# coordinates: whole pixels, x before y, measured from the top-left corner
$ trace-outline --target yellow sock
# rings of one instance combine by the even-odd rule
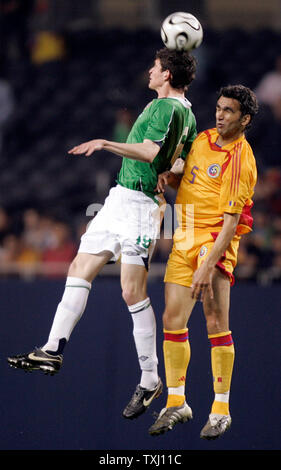
[[[168,394],[167,402],[166,404],[166,408],[172,407],[179,406],[183,405],[185,401],[185,395]]]
[[[188,329],[169,331],[164,329],[164,341],[163,346],[166,380],[166,384],[168,388],[168,398],[166,407],[176,406],[180,406],[185,402],[184,386],[185,388],[186,373],[190,358],[190,346],[188,338]]]
[[[216,414],[229,415],[229,403],[227,402],[218,401],[215,399],[212,405],[211,412],[212,413]]]
[[[235,353],[233,341],[230,331],[208,336],[211,344],[211,360],[213,376],[214,381],[213,386],[215,394],[215,398],[212,407],[211,413],[227,415],[229,414],[229,397]]]

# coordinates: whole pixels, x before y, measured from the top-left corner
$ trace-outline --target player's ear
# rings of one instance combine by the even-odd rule
[[[167,81],[171,81],[172,79],[172,75],[170,71],[170,69],[169,71],[168,69],[164,71],[164,77]]]
[[[250,123],[251,119],[251,118],[250,114],[247,114],[243,116],[241,122],[243,126],[244,127],[245,127]]]

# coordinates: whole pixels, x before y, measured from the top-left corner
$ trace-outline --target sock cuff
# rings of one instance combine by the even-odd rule
[[[74,277],[68,276],[66,280],[66,283],[65,287],[76,287],[85,288],[89,290],[91,290],[91,283],[81,278]]]
[[[209,340],[211,338],[220,337],[228,335],[231,335],[232,332],[229,329],[229,331],[212,334],[209,334],[208,336]]]
[[[146,309],[151,305],[150,299],[149,297],[133,305],[128,306],[128,309],[131,314],[137,313],[142,311]]]
[[[226,331],[228,332],[217,333],[219,334],[208,335],[211,345],[211,347],[222,346],[229,346],[233,345],[233,341],[231,333],[231,331]]]
[[[188,340],[189,338],[188,330],[186,327],[185,329],[177,330],[168,330],[164,329],[164,340],[169,341],[180,342],[184,342]]]

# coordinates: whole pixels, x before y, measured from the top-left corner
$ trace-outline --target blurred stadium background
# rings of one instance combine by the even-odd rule
[[[1,449],[280,449],[280,349],[279,345],[281,262],[281,0],[239,0],[232,2],[217,0],[78,0],[0,0],[0,288],[2,309],[1,356]],[[121,160],[104,151],[91,158],[73,158],[66,153],[72,146],[95,137],[124,140],[135,117],[154,96],[147,88],[147,74],[156,50],[162,47],[159,30],[162,20],[173,11],[189,11],[199,18],[204,29],[204,43],[194,54],[198,61],[198,74],[188,93],[200,130],[214,126],[216,93],[222,85],[240,83],[255,89],[260,103],[260,112],[248,133],[258,164],[259,179],[254,199],[254,231],[242,239],[232,303],[233,315],[233,332],[238,348],[233,390],[234,423],[232,432],[217,444],[199,443],[198,434],[206,419],[211,396],[208,348],[199,306],[194,314],[194,357],[190,372],[191,395],[198,418],[195,427],[176,429],[156,442],[146,434],[152,418],[149,412],[142,422],[124,423],[119,415],[139,379],[128,315],[121,299],[117,266],[108,266],[98,278],[87,309],[88,314],[73,336],[63,370],[57,378],[47,378],[13,372],[5,365],[6,355],[27,350],[45,339],[63,288],[67,268],[76,251],[80,237],[90,219],[90,204],[102,203],[120,168]],[[172,241],[161,237],[156,248],[150,279],[150,291],[159,320],[159,350],[161,355],[161,315],[163,308],[163,272]],[[168,202],[174,202],[174,193],[168,192]]]

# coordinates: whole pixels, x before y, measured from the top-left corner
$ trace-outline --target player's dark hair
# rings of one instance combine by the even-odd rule
[[[246,127],[247,130],[250,127],[252,120],[257,113],[259,108],[257,99],[255,93],[250,89],[242,85],[230,85],[221,88],[218,95],[218,100],[222,96],[229,98],[236,99],[240,104],[240,108],[242,116],[249,114],[251,117],[251,121]]]
[[[195,77],[196,67],[196,61],[194,57],[187,52],[182,51],[170,50],[166,48],[161,48],[156,54],[155,58],[160,60],[161,66],[163,71],[168,70],[170,71],[171,75],[170,83],[173,88],[178,89],[183,89],[189,86]]]

